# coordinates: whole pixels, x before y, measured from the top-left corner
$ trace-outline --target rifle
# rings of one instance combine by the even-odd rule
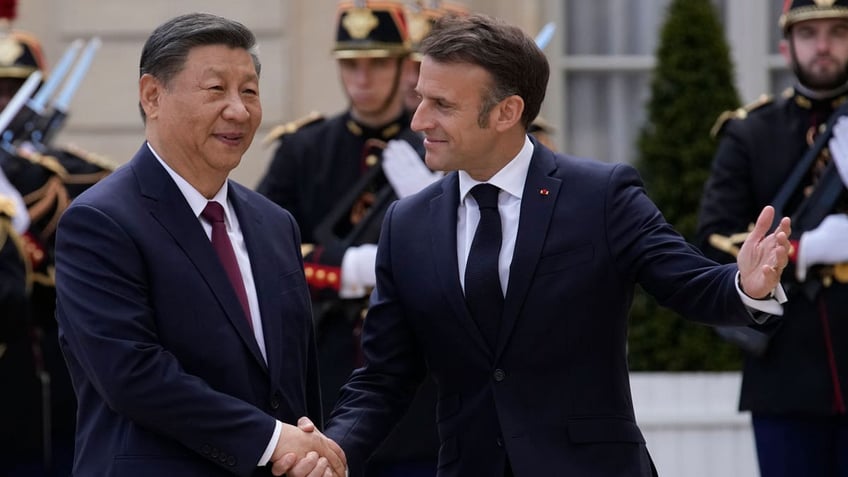
[[[338,247],[343,250],[349,247],[366,243],[376,243],[378,238],[383,217],[390,203],[397,198],[391,186],[386,179],[381,164],[376,164],[368,170],[342,198],[320,224],[315,228],[314,235],[317,242],[327,247]],[[349,228],[352,211],[363,195],[370,191],[376,191],[374,201],[364,212],[361,217],[350,230],[345,232]],[[382,150],[386,147],[386,142],[370,138],[365,145]]]
[[[39,142],[32,140],[33,136],[39,134],[36,130],[36,124],[42,116],[46,113],[47,103],[52,95],[60,85],[82,44],[82,40],[76,40],[71,44],[62,57],[47,80],[33,97],[28,99],[14,119],[11,128],[16,132],[12,140],[16,142],[22,141]]]
[[[776,211],[773,225],[774,229],[788,210],[793,210],[792,219],[793,236],[797,236],[818,226],[825,216],[832,212],[844,188],[842,181],[839,175],[834,161],[829,161],[814,189],[807,197],[801,198],[804,181],[819,155],[825,153],[829,142],[833,134],[833,126],[840,117],[848,115],[848,101],[831,114],[824,128],[802,158],[796,165],[776,196],[772,203]]]
[[[35,107],[39,107],[30,127],[26,130],[26,135],[20,140],[30,142],[39,152],[44,152],[56,134],[62,127],[67,117],[71,100],[78,89],[85,75],[89,69],[95,53],[102,43],[98,37],[93,37],[86,45],[63,87],[52,103],[52,112],[48,113],[45,106],[47,100],[58,87],[70,67],[73,60],[82,44],[82,40],[76,40],[68,49],[42,90],[46,90],[42,96],[41,90],[33,101]]]
[[[41,72],[36,71],[29,76],[0,114],[0,131],[2,131],[2,136],[0,136],[0,148],[8,155],[14,155],[15,151],[13,144],[16,137],[20,132],[15,127],[15,119],[24,107],[26,102],[38,86],[42,76]]]
[[[803,191],[806,179],[817,158],[822,154],[829,154],[827,147],[833,133],[833,127],[838,119],[843,116],[848,116],[848,101],[833,112],[813,143],[792,170],[772,202],[775,212],[772,230],[777,227],[781,218],[791,211],[793,238],[797,238],[802,234],[817,227],[828,214],[832,213],[845,189],[834,160],[829,161],[811,193],[805,197]],[[821,281],[809,280],[802,286],[807,295],[812,298],[817,294],[822,285],[829,286],[834,278],[843,283],[848,283],[848,264],[838,264],[831,267],[821,267]],[[718,249],[734,255],[738,254],[738,245],[747,238],[748,232],[742,232],[727,237],[715,234],[709,237],[710,244]]]

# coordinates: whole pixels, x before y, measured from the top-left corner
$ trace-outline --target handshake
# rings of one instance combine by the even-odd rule
[[[306,417],[300,417],[297,427],[283,422],[279,439],[270,460],[272,464],[272,475],[279,476],[285,474],[291,477],[343,477],[347,475],[347,465],[344,453],[340,446],[317,430],[312,422]]]

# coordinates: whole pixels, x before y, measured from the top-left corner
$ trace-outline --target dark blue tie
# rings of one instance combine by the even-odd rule
[[[477,201],[480,211],[480,220],[476,230],[467,261],[465,276],[465,293],[467,306],[478,327],[493,350],[496,346],[498,330],[500,325],[504,299],[500,284],[498,263],[502,237],[500,216],[498,210],[498,198],[499,188],[490,184],[478,184],[469,191]]]

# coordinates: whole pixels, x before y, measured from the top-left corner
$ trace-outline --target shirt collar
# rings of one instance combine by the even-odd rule
[[[486,182],[498,187],[520,200],[523,195],[523,191],[531,159],[534,152],[534,147],[528,136],[525,135],[524,145],[517,155],[492,177]],[[476,185],[482,183],[472,178],[465,170],[458,171],[459,182],[460,202],[463,202],[472,188]]]
[[[155,157],[174,181],[195,215],[198,219],[210,200],[219,202],[223,206],[225,218],[225,221],[229,222],[229,207],[227,203],[228,181],[224,181],[223,185],[212,199],[207,199],[187,181],[169,166],[157,153],[149,142],[147,142],[148,148]]]

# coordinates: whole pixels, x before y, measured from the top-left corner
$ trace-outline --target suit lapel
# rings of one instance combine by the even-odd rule
[[[458,273],[456,232],[457,228],[457,212],[459,201],[458,174],[452,173],[443,180],[441,194],[431,199],[429,212],[432,236],[432,252],[440,283],[444,284],[443,291],[447,300],[461,324],[468,332],[477,346],[490,356],[492,351],[474,322],[467,308]]]
[[[519,315],[538,263],[545,239],[549,231],[550,221],[560,192],[561,180],[550,176],[556,168],[552,152],[535,142],[535,148],[524,187],[521,205],[518,230],[504,305],[504,311],[498,336],[496,356],[500,356],[508,341]]]
[[[201,276],[208,284],[221,307],[241,338],[263,368],[267,369],[250,326],[246,320],[239,301],[215,252],[198,221],[179,189],[145,144],[137,153],[130,164],[139,179],[141,194],[149,199],[149,213],[160,223],[195,266]]]
[[[264,218],[260,212],[249,202],[245,191],[238,187],[231,181],[229,185],[229,194],[238,218],[250,260],[260,311],[268,361],[268,368],[272,370],[279,370],[282,365],[280,361],[282,354],[270,351],[276,349],[281,345],[280,338],[282,334],[282,321],[274,318],[280,316],[280,301],[275,299],[279,294],[279,282],[276,278],[280,276],[281,271],[277,268],[278,264],[263,258],[275,256],[270,248],[273,241],[263,239],[262,226]]]

